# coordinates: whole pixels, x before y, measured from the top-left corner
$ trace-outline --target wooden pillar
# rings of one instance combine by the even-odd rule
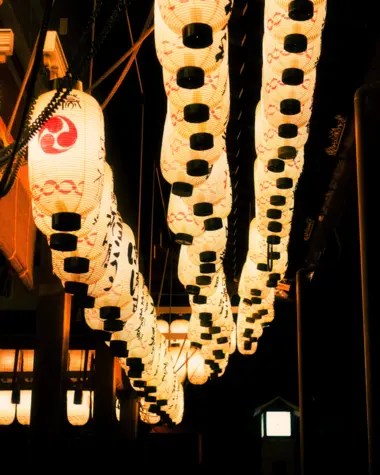
[[[116,398],[116,381],[114,369],[114,358],[110,349],[103,340],[98,340],[96,344],[95,367],[95,380],[94,403],[94,420],[97,439],[100,441],[112,438],[116,420],[115,406]]]
[[[63,425],[65,421],[65,386],[70,327],[71,296],[64,293],[62,286],[58,278],[53,275],[51,263],[51,253],[44,236],[41,240],[41,250],[37,307],[36,312],[36,340],[34,354],[34,370],[31,413],[31,425],[33,449],[32,454],[35,460],[42,460],[46,455],[47,444],[55,447],[62,434]],[[44,444],[38,443],[43,440]]]

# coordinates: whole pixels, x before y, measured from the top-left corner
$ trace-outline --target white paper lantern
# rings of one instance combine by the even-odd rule
[[[316,68],[314,68],[306,75],[300,69],[290,69],[279,72],[275,71],[269,67],[268,63],[263,63],[262,86],[262,98],[265,93],[265,101],[269,101],[270,103],[279,104],[284,100],[291,99],[296,99],[303,103],[306,103],[313,98],[316,80]]]
[[[172,359],[175,374],[181,384],[183,384],[186,379],[187,371],[187,352],[181,348],[181,346],[176,347],[169,347],[169,353]]]
[[[231,355],[235,353],[237,345],[237,328],[235,322],[234,325],[233,330],[231,336],[229,354]]]
[[[157,57],[163,68],[175,74],[184,67],[195,67],[203,69],[204,73],[207,74],[218,68],[223,60],[224,56],[228,56],[228,32],[226,28],[216,32],[212,36],[213,41],[211,45],[207,47],[199,49],[193,49],[185,46],[183,42],[182,33],[175,33],[166,25],[162,17],[156,1],[155,10],[155,27],[154,32]]]
[[[194,237],[200,236],[204,231],[203,221],[194,216],[192,208],[184,202],[182,198],[171,193],[170,194],[167,217],[167,221],[169,228],[175,235],[176,242],[180,244],[189,245],[193,243]]]
[[[192,351],[188,361],[188,378],[190,383],[196,385],[203,385],[208,381],[208,377],[205,366],[204,358],[201,352],[195,350]]]
[[[222,101],[211,108],[202,103],[198,103],[190,104],[184,108],[178,108],[173,104],[169,102],[169,108],[168,113],[170,116],[172,124],[177,133],[182,136],[190,139],[191,136],[198,133],[205,133],[217,136],[225,133],[229,119],[230,101],[230,92],[229,81],[227,81],[225,91],[223,92]]]
[[[232,10],[233,0],[210,0],[206,1],[202,0],[157,0],[162,17],[166,24],[174,31],[181,35],[183,30],[188,24],[199,23],[208,25],[214,31],[218,31],[226,25],[229,19]]]
[[[104,136],[104,123],[103,114],[97,101],[91,96],[78,89],[74,89],[63,103],[60,110],[56,111],[29,143],[28,161],[29,165],[29,178],[32,197],[36,205],[45,215],[53,217],[52,227],[58,231],[74,231],[80,229],[81,217],[86,215],[95,209],[98,205],[102,194],[105,159]],[[50,101],[56,92],[55,90],[41,95],[38,99],[33,112],[32,121],[36,118]]]
[[[271,101],[270,97],[262,90],[261,96],[262,100],[262,115],[271,126],[275,127],[279,127],[283,124],[294,124],[301,127],[309,123],[312,111],[313,102],[313,98],[311,98],[306,102],[302,102],[297,99],[289,98],[283,100],[279,103]]]
[[[212,252],[200,253],[194,249],[192,245],[188,246],[187,253],[188,251],[188,256],[191,262],[195,265],[199,266],[205,263],[211,263],[218,264],[222,262],[224,258],[224,251]]]
[[[228,57],[225,55],[218,68],[207,74],[202,70],[188,68],[183,74],[187,74],[187,78],[178,78],[177,74],[163,69],[163,78],[165,91],[169,101],[177,108],[185,108],[187,105],[197,103],[204,104],[211,108],[216,106],[221,103],[226,89],[228,77]],[[195,78],[193,78],[192,73],[200,76],[197,83]]]
[[[187,255],[186,246],[181,246],[180,254],[178,264],[178,278],[185,288],[188,293],[193,294],[198,294],[200,290],[203,286],[208,286],[211,284],[213,276],[216,274],[210,275],[202,274],[200,267],[193,264],[189,259]]]
[[[160,421],[160,416],[151,412],[150,411],[149,409],[151,405],[151,403],[147,403],[142,399],[140,399],[139,415],[140,419],[142,422],[150,425],[154,425],[159,423]]]
[[[270,68],[279,73],[282,73],[285,69],[294,68],[301,69],[306,74],[316,67],[321,51],[321,37],[319,36],[313,41],[308,42],[306,50],[300,53],[291,53],[285,50],[283,42],[280,41],[268,34],[264,34],[263,45],[263,62],[268,64]]]
[[[74,390],[67,390],[67,417],[70,424],[76,426],[82,426],[86,424],[89,420],[90,415],[91,399],[93,397],[90,391],[87,390],[83,391],[83,396],[82,401],[79,405],[74,403]]]
[[[195,252],[202,253],[202,256],[212,262],[211,258],[213,258],[215,253],[220,252],[224,250],[227,242],[227,236],[228,232],[227,223],[227,219],[223,219],[223,227],[219,229],[211,231],[206,230],[200,235],[194,238],[192,244],[192,248]]]
[[[254,163],[254,175],[255,195],[260,198],[262,196],[268,197],[277,196],[282,196],[284,199],[271,200],[277,203],[283,203],[285,199],[285,204],[287,199],[294,199],[295,186],[298,182],[291,177],[273,177],[273,174],[265,173],[265,164],[260,160],[256,160]],[[293,202],[289,200],[288,204],[293,204]]]
[[[166,320],[160,319],[158,319],[157,322],[157,327],[160,333],[163,334],[169,333],[169,324]]]
[[[291,34],[301,34],[306,36],[309,41],[313,40],[318,36],[320,36],[325,22],[327,1],[321,1],[319,5],[314,7],[314,13],[311,19],[304,21],[294,21],[289,17],[288,12],[287,5],[279,5],[279,3],[274,0],[265,1],[264,20],[265,33],[273,36],[279,40],[283,41],[285,36]]]

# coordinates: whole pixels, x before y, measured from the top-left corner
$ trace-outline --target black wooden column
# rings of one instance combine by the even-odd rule
[[[58,278],[53,275],[51,263],[51,253],[44,236],[41,240],[41,253],[39,274],[38,297],[36,312],[36,335],[34,355],[34,369],[31,414],[31,425],[33,449],[33,455],[36,461],[46,456],[46,443],[50,446],[56,446],[62,434],[62,429],[65,422],[65,386],[70,327],[71,296],[64,293],[62,285]],[[39,443],[42,439],[44,444]]]

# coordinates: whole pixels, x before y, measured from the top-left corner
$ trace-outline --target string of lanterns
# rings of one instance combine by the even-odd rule
[[[29,143],[29,177],[32,200],[33,217],[37,227],[46,235],[52,254],[53,271],[60,279],[67,293],[72,294],[76,305],[85,309],[86,322],[92,329],[101,330],[107,335],[108,343],[141,399],[140,417],[148,423],[164,422],[178,424],[182,420],[184,408],[183,388],[176,375],[164,336],[158,331],[154,303],[139,271],[138,256],[134,235],[130,228],[122,219],[117,209],[117,201],[113,191],[113,173],[106,161],[103,114],[97,100],[83,92],[79,82],[60,107]],[[38,98],[31,119],[36,118],[54,95],[58,84],[53,82],[51,91],[43,94]]]
[[[308,124],[311,116],[316,76],[316,67],[321,49],[321,37],[326,15],[326,0],[266,0],[264,16],[263,60],[261,99],[256,108],[255,123],[255,144],[257,157],[254,166],[254,182],[256,202],[256,216],[250,224],[249,237],[249,248],[241,276],[238,289],[240,300],[237,323],[237,347],[242,354],[253,354],[257,348],[257,343],[265,328],[274,319],[274,291],[278,281],[283,277],[287,269],[288,255],[287,250],[294,205],[294,193],[304,165],[304,146],[308,138]]]
[[[184,341],[171,340],[169,351],[174,361],[176,373],[182,382],[187,377],[190,383],[203,384],[209,379],[224,374],[228,361],[234,324],[222,262],[224,256],[227,237],[227,218],[231,211],[232,193],[225,141],[225,135],[229,117],[230,97],[228,59],[228,22],[232,8],[232,0],[155,0],[155,44],[158,59],[163,69],[163,79],[168,104],[161,151],[161,170],[164,177],[171,185],[167,219],[169,228],[175,235],[175,241],[181,245],[178,266],[178,277],[189,295],[192,312],[189,322],[183,320],[171,322],[170,332],[175,333],[173,329],[176,325],[183,325]]]

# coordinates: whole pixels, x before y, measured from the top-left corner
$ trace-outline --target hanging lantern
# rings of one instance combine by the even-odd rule
[[[201,235],[204,231],[203,221],[194,216],[192,207],[186,204],[181,197],[175,195],[171,192],[169,201],[167,218],[167,222],[170,229],[175,235],[175,241],[180,244],[189,245],[193,243],[194,237]]]
[[[81,404],[76,404],[74,398],[75,390],[67,390],[67,417],[70,424],[76,426],[82,426],[86,424],[89,420],[90,416],[91,405],[93,404],[93,394],[87,390],[83,391],[83,396]]]
[[[288,5],[280,5],[280,2],[269,1],[265,3],[264,17],[265,33],[271,35],[280,41],[284,41],[285,37],[290,34],[300,34],[306,36],[309,42],[320,36],[325,22],[327,1],[323,0],[315,7],[310,19],[305,20],[305,21],[293,20],[289,17]]]
[[[209,231],[205,230],[202,234],[194,238],[192,244],[192,250],[199,253],[201,259],[205,262],[213,262],[216,258],[216,253],[220,252],[224,250],[227,242],[227,219],[223,219],[223,227],[217,230]]]
[[[221,228],[223,224],[222,218],[228,217],[231,205],[231,186],[229,170],[227,158],[227,154],[223,153],[217,162],[213,164],[209,177],[203,184],[193,189],[192,196],[184,198],[184,202],[193,206],[194,215],[206,218],[204,222],[205,230],[210,231],[214,231]],[[216,211],[213,206],[224,199],[224,202]],[[217,210],[222,213],[222,217],[212,217]]]
[[[154,32],[157,57],[163,68],[178,76],[177,80],[186,82],[187,77],[193,72],[193,78],[191,82],[197,84],[199,88],[202,84],[202,78],[216,69],[220,67],[224,56],[228,56],[228,32],[226,28],[216,32],[212,36],[212,42],[209,46],[198,49],[191,48],[184,45],[182,35],[182,33],[175,33],[166,25],[162,17],[156,1],[155,8],[155,27]],[[202,75],[199,69],[203,70],[204,74]],[[189,67],[197,69],[189,70]]]
[[[312,97],[306,102],[302,102],[297,99],[291,98],[283,99],[280,103],[272,102],[267,94],[262,90],[261,99],[262,97],[262,115],[271,126],[275,127],[279,127],[283,124],[294,124],[298,127],[301,127],[309,123],[312,111],[313,99]]]
[[[72,293],[77,286],[79,293],[83,286],[95,283],[105,274],[105,264],[107,256],[107,237],[116,216],[116,209],[117,205],[115,196],[113,192],[113,180],[111,168],[106,163],[104,185],[99,210],[99,215],[89,233],[82,237],[78,238],[77,250],[69,253],[52,250],[52,255],[54,272]]]
[[[244,300],[247,305],[252,305],[252,298],[265,298],[269,293],[269,288],[273,285],[277,286],[277,282],[280,277],[274,274],[273,275],[260,271],[251,259],[249,257],[245,262],[241,274],[239,284],[239,296]]]
[[[264,63],[263,67],[261,96],[266,105],[268,103],[281,105],[282,101],[297,100],[302,104],[308,103],[313,97],[316,80],[316,68],[313,68],[306,76],[302,70],[295,68],[289,68],[279,72],[277,72],[270,68],[268,64]],[[283,103],[286,107],[287,102]]]
[[[195,134],[204,133],[216,136],[225,133],[229,119],[230,101],[230,93],[229,80],[227,80],[225,91],[223,93],[222,101],[211,108],[207,105],[203,103],[193,103],[188,105],[184,108],[178,108],[173,104],[169,102],[169,108],[168,113],[174,128],[179,135],[189,139]]]
[[[203,48],[203,45],[213,32],[217,31],[225,27],[229,19],[232,10],[233,0],[213,0],[205,2],[202,0],[193,0],[185,2],[178,0],[158,0],[160,12],[165,23],[174,31],[179,34],[183,34],[183,39],[184,43],[189,42],[192,48]]]
[[[287,123],[282,124],[278,127],[273,127],[263,116],[261,109],[261,102],[259,102],[256,109],[255,126],[255,143],[257,155],[260,155],[262,149],[267,150],[276,150],[279,158],[286,159],[293,159],[296,155],[296,150],[304,146],[308,138],[308,126],[297,127],[295,124]]]
[[[59,233],[51,235],[51,241],[57,239],[61,242],[69,239],[67,234],[61,234],[58,232],[76,231],[81,227],[82,217],[88,214],[98,206],[102,194],[105,160],[104,137],[104,121],[101,109],[97,101],[91,96],[85,93],[80,89],[74,89],[63,103],[62,108],[51,117],[29,143],[28,156],[30,189],[36,205],[44,215],[52,217],[52,228]],[[55,90],[40,95],[33,111],[32,122],[41,112],[48,104],[56,92]],[[68,241],[66,246],[71,247]]]
[[[273,177],[264,171],[265,164],[260,160],[256,160],[254,163],[254,178],[255,192],[256,196],[260,198],[262,196],[271,198],[272,197],[276,197],[270,201],[274,203],[293,203],[294,197],[295,186],[297,182],[290,177]],[[292,201],[286,201],[290,199]]]
[[[181,348],[180,344],[177,346],[173,346],[169,348],[169,353],[172,359],[175,374],[181,384],[183,384],[186,379],[187,371],[187,352]]]
[[[20,390],[20,402],[17,406],[17,420],[21,425],[25,425],[30,426],[31,410],[31,406],[32,390]]]
[[[185,288],[188,293],[193,294],[198,294],[202,286],[207,286],[211,284],[212,280],[212,276],[202,274],[200,268],[192,263],[189,259],[187,255],[186,246],[181,246],[180,254],[178,264],[178,278]]]
[[[225,55],[218,68],[205,75],[203,69],[194,67],[184,68],[175,74],[163,68],[163,76],[165,91],[169,102],[173,104],[177,109],[184,108],[191,104],[204,104],[211,108],[215,107],[222,102],[223,96],[226,90],[228,75],[228,57]],[[199,74],[199,82],[194,80]]]
[[[209,171],[209,166],[219,159],[225,148],[225,135],[213,136],[212,134],[199,132],[194,134],[188,138],[182,137],[174,128],[168,114],[164,125],[163,143],[169,144],[170,149],[172,156],[177,162],[186,166],[187,174],[198,177],[208,175]]]
[[[120,254],[120,258],[115,278],[108,292],[95,300],[95,306],[100,309],[100,318],[107,320],[114,320],[120,318],[120,308],[130,302],[135,294],[138,271],[138,267],[136,247],[134,236],[132,231],[129,226],[123,223],[123,234],[121,244],[119,250]]]
[[[284,70],[295,68],[302,71],[307,74],[316,67],[321,51],[321,37],[319,36],[313,41],[308,42],[306,37],[302,38],[306,41],[306,46],[303,41],[303,50],[299,52],[290,52],[291,46],[286,44],[286,39],[282,42],[278,40],[269,34],[265,34],[263,41],[263,62],[268,64],[269,67],[278,73],[283,74]]]
[[[206,372],[204,358],[200,351],[193,351],[188,361],[188,378],[190,383],[196,385],[201,385],[205,384],[208,380],[208,376]]]
[[[166,320],[160,319],[158,319],[157,322],[157,328],[161,334],[165,334],[169,333],[169,324]]]
[[[150,413],[150,409],[151,403],[147,403],[144,399],[140,399],[139,416],[141,421],[144,423],[151,425],[155,425],[159,423],[160,421],[160,416],[151,412]]]
[[[8,425],[12,424],[15,418],[15,406],[12,402],[12,390],[2,390],[0,393],[0,426]]]
[[[188,251],[188,256],[191,262],[195,265],[199,266],[203,264],[210,263],[219,264],[223,261],[225,253],[223,249],[223,251],[213,252],[209,254],[206,250],[206,254],[200,253],[195,250],[192,245],[188,246],[187,253]]]
[[[279,6],[287,11],[290,18],[295,21],[304,22],[310,20],[313,16],[316,8],[324,4],[327,0],[275,0]]]
[[[178,319],[173,320],[170,325],[170,340],[171,344],[181,344],[181,347],[188,348],[189,344],[187,337],[189,322],[188,320],[182,318],[178,318]],[[183,335],[185,335],[185,339],[176,339],[175,336],[176,334]]]
[[[205,162],[206,164],[205,174],[201,176],[193,176],[188,174],[186,164],[179,163],[172,155],[170,150],[169,143],[164,140],[162,144],[160,165],[162,174],[165,180],[171,184],[174,185],[177,190],[177,194],[180,196],[190,193],[195,185],[197,186],[205,182],[208,176],[209,170],[207,162]]]

